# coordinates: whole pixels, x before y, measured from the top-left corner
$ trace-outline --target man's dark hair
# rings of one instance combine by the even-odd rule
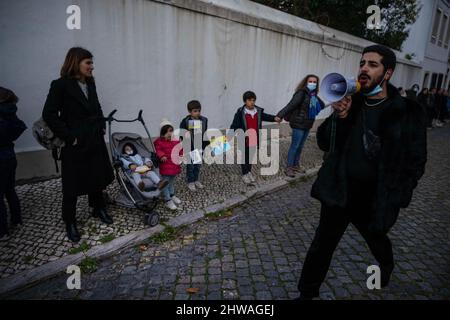
[[[397,61],[395,53],[389,48],[385,46],[381,45],[374,45],[364,48],[362,55],[369,52],[373,52],[377,53],[382,56],[381,62],[386,70],[389,69],[395,70],[396,65],[396,61]]]
[[[246,102],[247,100],[254,99],[256,100],[257,98],[255,93],[251,91],[248,91],[243,94],[243,101]]]
[[[194,110],[198,109],[201,110],[201,106],[200,102],[196,100],[191,100],[193,101],[188,102],[187,107],[188,111],[191,112]]]

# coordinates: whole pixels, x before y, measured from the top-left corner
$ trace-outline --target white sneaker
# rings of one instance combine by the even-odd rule
[[[182,201],[177,197],[176,196],[172,196],[171,200],[177,205],[181,204]]]
[[[436,121],[436,126],[438,127],[442,127],[443,125],[444,124],[440,121]]]
[[[242,178],[243,182],[246,184],[251,184],[252,182],[250,178],[249,174],[245,174],[247,175],[243,175]]]
[[[173,210],[177,210],[177,206],[175,204],[173,200],[168,200],[170,201],[167,201],[165,205],[168,209]]]
[[[192,191],[196,191],[196,187],[195,183],[188,183],[188,185],[187,185],[189,190]]]
[[[205,188],[204,187],[204,185],[198,181],[195,182],[195,187],[201,189]]]
[[[256,183],[256,180],[252,173],[250,171],[249,175],[248,173],[250,181],[254,183],[255,181]]]

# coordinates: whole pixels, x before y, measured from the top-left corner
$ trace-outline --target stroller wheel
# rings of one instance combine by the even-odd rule
[[[155,226],[159,223],[160,217],[158,213],[152,212],[154,213],[146,213],[145,216],[145,224],[150,225],[148,226],[153,227]]]

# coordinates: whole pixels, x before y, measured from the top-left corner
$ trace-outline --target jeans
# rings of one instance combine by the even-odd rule
[[[190,183],[191,183],[195,182],[199,180],[199,175],[201,167],[201,164],[187,164],[186,166],[187,182]]]
[[[163,174],[162,179],[168,181],[168,185],[163,189],[161,191],[162,195],[164,200],[167,201],[171,200],[171,199],[175,192],[175,188],[174,188],[176,176],[167,176],[164,175]]]
[[[4,159],[0,160],[0,237],[8,233],[7,214],[7,208],[3,198],[7,200],[9,207],[11,223],[15,224],[22,223],[21,217],[21,213],[20,202],[18,197],[15,191],[15,175],[17,164],[16,158],[9,159]]]
[[[252,167],[251,160],[252,159],[255,157],[255,152],[256,154],[257,150],[255,147],[250,147],[246,145],[244,149],[245,154],[244,158],[244,162],[241,166],[242,175],[245,175],[251,172],[252,171]],[[251,155],[249,154],[252,153]]]
[[[309,130],[299,129],[292,129],[292,139],[290,147],[288,153],[287,166],[290,167],[298,166],[300,161],[300,156],[305,142],[308,136],[309,132]]]
[[[316,230],[314,238],[306,256],[303,266],[302,272],[298,286],[299,291],[306,297],[315,297],[319,296],[319,289],[327,274],[333,254],[337,246],[349,223],[353,224],[365,240],[370,250],[380,265],[380,268],[394,266],[393,255],[391,242],[386,234],[374,234],[369,231],[369,222],[372,208],[370,204],[373,200],[374,188],[368,191],[361,187],[359,191],[354,190],[349,193],[349,200],[346,208],[328,207],[322,204],[319,225]]]
[[[68,195],[63,193],[62,212],[62,216],[65,223],[67,224],[76,223],[76,208],[78,196],[74,195]],[[88,203],[90,207],[98,209],[104,209],[106,206],[105,200],[104,200],[102,191],[93,192],[88,194]]]

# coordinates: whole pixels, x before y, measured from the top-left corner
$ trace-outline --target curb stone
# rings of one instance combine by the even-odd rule
[[[65,271],[68,265],[76,265],[86,258],[104,259],[112,255],[116,252],[139,244],[151,237],[164,231],[165,227],[161,225],[137,231],[115,239],[107,243],[93,247],[85,253],[81,252],[74,255],[68,255],[56,260],[37,267],[0,280],[0,298],[3,298],[10,294],[32,286],[38,283],[54,277],[60,273]],[[214,204],[206,208],[187,213],[170,219],[166,224],[175,228],[192,224],[203,219],[208,214],[236,207],[253,198],[258,198],[270,192],[274,192],[287,186],[291,183],[296,181],[300,181],[306,177],[313,177],[318,171],[320,166],[307,170],[305,174],[301,174],[294,178],[287,177],[258,187],[245,193],[228,199],[221,203]]]

